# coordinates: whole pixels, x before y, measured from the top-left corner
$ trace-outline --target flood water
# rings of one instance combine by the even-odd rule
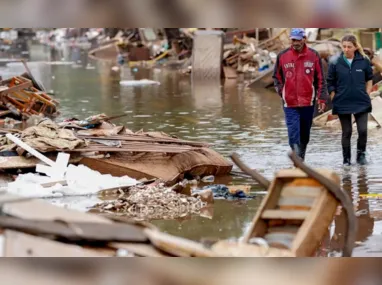
[[[43,83],[47,90],[53,90],[56,98],[61,102],[60,119],[72,117],[84,118],[101,112],[110,115],[128,114],[129,115],[114,122],[124,124],[134,132],[142,129],[146,131],[155,130],[178,136],[184,139],[204,141],[214,144],[214,149],[228,158],[232,152],[237,152],[246,164],[260,172],[271,180],[277,170],[291,167],[291,163],[287,156],[289,149],[286,129],[280,99],[274,92],[265,90],[246,90],[234,81],[227,82],[223,85],[213,82],[208,85],[192,85],[189,76],[180,74],[174,71],[157,69],[149,70],[124,68],[122,76],[110,70],[112,65],[88,60],[80,51],[69,54],[52,54],[42,47],[34,46],[31,50],[32,63],[27,63],[35,77]],[[382,193],[382,151],[381,146],[382,130],[369,132],[368,157],[370,164],[362,169],[355,165],[349,170],[343,170],[340,137],[340,131],[314,127],[306,157],[306,162],[313,167],[334,169],[342,178],[343,186],[353,198],[358,217],[359,228],[354,256],[382,256],[382,205],[381,200],[373,199],[360,200],[359,194]],[[255,184],[253,191],[259,193],[256,199],[245,201],[233,201],[217,200],[212,208],[201,217],[193,217],[180,221],[153,221],[162,231],[196,240],[204,238],[219,239],[240,238],[250,223],[264,195],[264,189]],[[338,256],[343,242],[344,217],[341,213],[335,220],[322,247],[320,256]],[[58,204],[85,211],[87,207],[97,202],[96,198],[84,198],[72,197],[50,201]],[[140,79],[144,78],[159,81],[161,86],[124,87],[119,85],[120,78],[125,79]],[[24,72],[22,65],[13,64],[0,69],[3,78]],[[59,61],[62,57],[69,61],[82,60],[75,65],[57,65],[43,63],[48,60]],[[230,177],[225,180],[231,183],[250,183],[251,180],[238,177]],[[353,161],[355,156],[356,134],[353,134]]]

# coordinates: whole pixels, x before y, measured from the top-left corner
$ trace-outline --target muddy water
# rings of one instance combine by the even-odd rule
[[[123,123],[133,130],[157,130],[176,135],[185,139],[202,140],[214,144],[214,149],[227,157],[234,151],[240,155],[246,163],[271,179],[277,170],[290,167],[291,163],[286,155],[289,150],[287,142],[287,135],[280,101],[276,93],[264,90],[245,90],[235,82],[213,83],[207,85],[192,85],[188,77],[169,70],[140,70],[124,68],[121,74],[111,71],[111,65],[88,61],[81,52],[55,54],[49,53],[41,47],[32,47],[31,56],[36,62],[28,64],[33,73],[61,102],[61,118],[76,117],[83,118],[89,115],[104,113],[114,116],[125,112],[128,116],[121,119],[116,123]],[[352,197],[358,214],[359,228],[354,255],[382,255],[381,237],[382,227],[382,203],[376,199],[360,200],[359,194],[382,192],[382,152],[380,144],[382,136],[382,131],[376,131],[369,136],[368,158],[371,164],[363,168],[355,166],[346,171],[341,168],[341,159],[340,132],[321,128],[313,128],[306,159],[307,163],[314,167],[335,169],[342,177],[344,187]],[[264,189],[255,184],[252,190],[259,194],[254,200],[235,202],[217,200],[214,207],[205,211],[202,217],[193,217],[178,221],[152,221],[165,232],[197,240],[204,238],[220,239],[240,238],[250,223],[263,197]],[[319,254],[325,256],[337,256],[343,242],[344,220],[342,212],[335,220]],[[77,209],[83,210],[95,203],[97,198],[70,198],[51,200],[51,202]],[[159,81],[160,86],[124,87],[119,85],[121,79],[139,79],[146,78]],[[24,71],[21,65],[12,65],[9,67],[0,69],[3,77]],[[62,58],[71,61],[82,60],[77,65],[52,65],[41,62],[47,60],[58,60]],[[240,177],[228,177],[223,180],[229,183],[247,183],[251,181]],[[356,136],[354,135],[352,146],[356,146]]]

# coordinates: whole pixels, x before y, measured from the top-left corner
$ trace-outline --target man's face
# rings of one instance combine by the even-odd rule
[[[301,51],[304,45],[306,40],[304,39],[306,38],[301,39],[303,40],[291,39],[292,43],[292,47],[297,51]]]

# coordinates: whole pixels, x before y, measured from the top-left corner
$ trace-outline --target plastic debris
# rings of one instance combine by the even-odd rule
[[[215,179],[216,178],[212,175],[208,176],[206,176],[202,178],[202,182],[209,183],[213,183]]]
[[[88,195],[97,194],[100,190],[112,188],[133,186],[139,183],[138,181],[127,176],[119,177],[114,177],[108,174],[104,175],[83,165],[76,166],[74,165],[69,165],[64,178],[67,183],[66,187],[59,183],[58,183],[50,187],[43,187],[41,184],[52,182],[56,180],[49,177],[33,173],[23,174],[19,175],[15,181],[8,183],[7,191],[21,196],[34,197],[58,197],[76,195]]]
[[[151,85],[160,85],[160,82],[146,79],[143,79],[139,80],[124,80],[120,81],[120,85],[125,86],[134,86]]]

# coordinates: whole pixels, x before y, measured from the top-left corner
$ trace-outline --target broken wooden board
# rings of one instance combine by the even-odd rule
[[[30,219],[27,220],[13,217],[8,217],[4,216],[0,218],[0,228],[13,230],[39,236],[47,236],[56,237],[67,241],[74,242],[86,241],[91,242],[136,242],[145,243],[149,241],[143,233],[142,229],[139,227],[125,223],[113,223],[77,222],[58,220],[46,221],[42,220]]]
[[[6,111],[0,111],[0,117],[6,116],[12,113],[12,111],[8,110],[4,110]]]
[[[254,238],[261,239],[272,248],[284,249],[290,251],[292,255],[299,257],[309,257],[313,255],[316,249],[325,235],[329,226],[332,221],[338,206],[338,202],[334,196],[316,180],[309,178],[307,174],[300,169],[285,169],[278,172],[275,178],[270,185],[266,196],[263,200],[247,232],[244,237],[243,242],[248,243]],[[291,191],[292,187],[296,188],[301,187],[316,187],[320,191],[318,196],[314,190],[314,196],[308,199],[306,199],[306,195],[301,196],[297,195],[302,191]],[[325,169],[315,169],[315,171],[333,181],[336,185],[340,185],[340,177],[335,173]],[[270,229],[283,227],[290,228],[291,226],[298,227],[298,231],[294,234],[282,232],[270,232]],[[305,201],[301,208],[301,200]],[[286,189],[286,193],[283,195],[284,189]],[[308,200],[308,206],[306,200]]]
[[[186,173],[195,176],[203,176],[212,175],[216,176],[229,174],[233,167],[232,163],[227,160],[214,150],[207,148],[202,148],[201,152],[191,151],[170,156],[165,154],[146,154],[144,153],[135,155],[123,156],[125,155],[112,156],[106,159],[83,158],[80,163],[103,174],[110,174],[113,176],[120,176],[127,175],[136,179],[146,178],[149,179],[155,178],[162,179],[167,183],[172,184],[182,179]]]
[[[115,251],[110,251],[107,255],[106,251],[98,251],[95,249],[87,249],[77,245],[61,243],[40,237],[26,234],[9,230],[6,230],[4,234],[5,241],[4,246],[4,257],[111,257],[115,255]]]
[[[172,254],[179,257],[212,257],[216,256],[215,253],[204,247],[202,244],[189,240],[163,233],[156,230],[149,229],[145,229],[144,232],[149,238],[152,243],[158,248],[164,251]]]
[[[23,169],[34,168],[41,162],[38,158],[34,157],[27,158],[23,156],[1,156],[0,159],[0,169],[4,170],[9,169]],[[76,153],[72,153],[70,156],[69,163],[73,164],[77,163],[82,159],[81,155]],[[57,153],[51,153],[47,154],[43,154],[51,160],[55,161],[57,158]]]
[[[296,257],[291,251],[275,248],[268,248],[250,244],[230,241],[221,240],[223,241],[219,241],[212,246],[211,249],[217,256],[236,257],[292,257]]]
[[[167,257],[171,256],[157,249],[153,246],[149,244],[128,243],[109,243],[108,246],[117,250],[122,250],[120,249],[126,250],[130,253],[132,253],[137,256],[148,257]]]
[[[110,226],[128,226],[141,227],[144,234],[144,238],[148,237],[152,243],[147,242],[131,243],[107,242],[104,249],[106,254],[109,255],[117,249],[124,249],[139,256],[151,256],[174,255],[178,252],[182,256],[187,256],[191,255],[202,256],[210,255],[209,251],[204,249],[201,244],[191,241],[158,232],[154,226],[132,222],[127,224],[122,221],[115,223],[111,220],[99,215],[89,214],[54,206],[41,200],[25,200],[26,198],[8,194],[2,194],[0,197],[0,206],[3,202],[7,202],[3,207],[3,212],[12,216],[22,218],[26,222],[36,219],[48,221],[59,220],[67,222],[72,222],[72,229],[80,232],[79,228],[74,226],[76,222],[99,223]],[[15,253],[15,246],[13,246],[12,253],[6,253],[11,256],[24,256],[25,252],[38,252],[37,256],[80,256],[86,254],[79,248],[68,244],[64,244],[40,237],[36,238],[17,231],[17,236],[21,236],[25,246],[20,248],[21,251]],[[93,256],[99,256],[98,252],[93,253],[89,251],[86,255]],[[70,250],[67,255],[61,252],[66,249]],[[113,234],[114,230],[109,230],[109,234]],[[108,249],[114,249],[109,253]],[[99,252],[99,248],[95,249]]]
[[[43,200],[32,199],[26,200],[27,198],[14,195],[6,193],[0,193],[0,205],[4,204],[2,208],[3,212],[11,216],[26,219],[32,219],[50,221],[55,220],[61,220],[71,222],[89,222],[108,223],[112,223],[109,219],[96,215],[92,215],[78,211],[70,210],[60,207],[58,207],[43,201]],[[17,201],[23,198],[23,201],[17,202]]]

